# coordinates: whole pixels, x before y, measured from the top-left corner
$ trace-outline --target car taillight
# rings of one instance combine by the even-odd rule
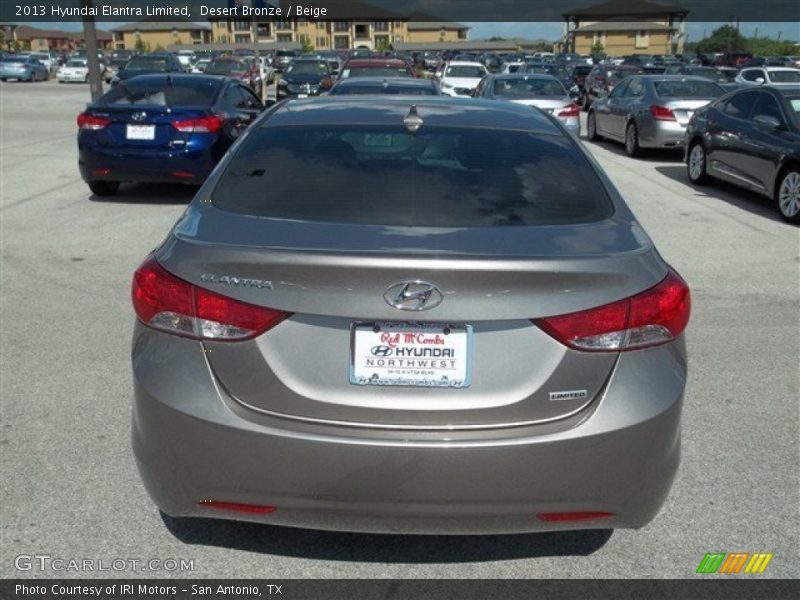
[[[111,120],[108,118],[85,112],[78,115],[77,120],[77,124],[80,129],[99,130],[104,128],[110,124]]]
[[[664,121],[677,121],[676,117],[671,109],[662,106],[656,105],[650,105],[650,111],[652,115],[655,120]]]
[[[290,313],[242,302],[195,286],[168,273],[154,258],[150,257],[135,272],[132,285],[132,300],[135,312],[142,323],[155,329],[194,339],[226,340],[231,341],[250,339],[267,331],[288,317]]]
[[[576,103],[571,103],[571,104],[564,106],[557,114],[558,117],[578,117],[580,113],[580,106]]]
[[[655,286],[632,297],[585,311],[533,320],[535,324],[557,340],[574,349],[585,351],[621,351],[637,349],[663,344],[677,338],[684,330],[690,318],[690,293],[687,285],[678,274],[670,270],[665,279]]]
[[[172,126],[179,131],[189,133],[213,133],[219,130],[222,124],[222,119],[218,116],[212,115],[191,119],[177,120],[172,122]]]

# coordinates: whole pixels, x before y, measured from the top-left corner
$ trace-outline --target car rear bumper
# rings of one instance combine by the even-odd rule
[[[136,151],[109,149],[94,147],[79,146],[79,169],[83,181],[157,182],[179,182],[191,184],[200,184],[206,179],[216,164],[211,147],[180,151],[171,151],[155,150],[144,152],[140,150]]]
[[[664,347],[622,355],[605,392],[572,425],[546,431],[535,427],[477,432],[396,432],[307,425],[258,414],[245,408],[221,391],[208,367],[201,343],[152,331],[137,323],[134,335],[133,364],[135,397],[132,434],[134,452],[145,487],[159,508],[171,516],[226,518],[319,529],[390,533],[481,534],[596,528],[639,528],[655,517],[667,495],[680,460],[680,418],[686,369],[683,340]],[[201,500],[275,506],[276,511],[265,515],[221,511],[198,505]],[[597,520],[548,522],[537,519],[537,513],[604,511],[615,515]]]
[[[682,125],[675,121],[657,121],[649,119],[639,123],[639,146],[646,148],[671,148],[682,149],[686,130],[686,125]]]

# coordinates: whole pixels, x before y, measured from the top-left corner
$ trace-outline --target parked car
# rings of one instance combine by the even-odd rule
[[[194,50],[179,50],[176,55],[176,57],[183,67],[186,72],[190,71],[193,63],[196,59]]]
[[[202,183],[230,146],[262,110],[262,103],[241,80],[228,77],[176,74],[148,74],[130,78],[112,88],[78,116],[78,144],[80,173],[96,196],[108,196],[116,193],[121,182],[132,181],[155,182],[178,182],[196,185]]]
[[[657,75],[639,75],[626,79],[614,88],[611,94],[593,103],[587,115],[587,138],[592,141],[602,138],[623,142],[628,156],[638,156],[644,148],[680,148],[683,144],[686,127],[693,113],[726,92],[719,84],[701,77]]]
[[[87,58],[70,58],[65,65],[59,68],[56,73],[56,78],[59,83],[89,83],[89,67]],[[102,65],[98,67],[104,72],[106,72]]]
[[[641,69],[636,66],[618,66],[611,64],[602,64],[594,66],[584,80],[584,86],[580,101],[584,110],[586,110],[599,98],[604,97],[610,93],[625,77],[641,73]]]
[[[109,62],[104,71],[104,79],[107,84],[110,84],[119,71],[124,68],[130,59],[126,58],[112,58]]]
[[[298,54],[296,51],[292,50],[278,49],[275,54],[272,65],[276,72],[280,73],[295,59]]]
[[[382,58],[351,58],[344,63],[339,74],[339,79],[343,79],[351,77],[415,77],[416,75],[413,69],[404,61],[400,59]]]
[[[325,59],[311,59],[297,58],[285,70],[277,85],[277,100],[297,97],[304,98],[310,96],[315,96],[325,92],[333,86],[333,77],[329,62]]]
[[[263,81],[261,77],[261,73],[253,58],[230,56],[220,56],[213,59],[206,68],[205,74],[210,75],[220,75],[233,77],[238,79],[243,83],[249,86],[254,93],[262,98],[263,86]]]
[[[167,53],[155,53],[151,54],[135,55],[126,63],[124,67],[119,69],[111,81],[112,86],[120,82],[139,75],[153,73],[182,73],[185,71],[183,66],[174,55]]]
[[[191,69],[191,73],[201,74],[205,72],[212,60],[211,58],[203,58],[196,60]]]
[[[527,62],[524,71],[525,73],[534,74],[546,74],[556,77],[569,91],[575,84],[570,75],[568,69],[577,64],[586,64],[584,63],[555,63]],[[579,90],[575,85],[575,91]]]
[[[740,68],[746,65],[753,57],[752,53],[742,52],[731,52],[722,54],[716,57],[711,63],[715,66],[727,66]]]
[[[443,94],[450,96],[471,96],[475,89],[482,79],[488,72],[484,66],[479,62],[457,61],[452,61],[444,64],[436,74],[436,77]]]
[[[764,86],[757,88],[744,88],[722,98],[697,111],[689,123],[685,137],[685,159],[689,179],[696,185],[705,185],[715,179],[720,179],[758,193],[772,199],[784,220],[800,224],[800,86],[788,87]]]
[[[577,86],[579,94],[579,96],[582,96],[586,78],[593,69],[593,65],[588,63],[579,63],[568,67],[567,74],[573,84]]]
[[[717,68],[705,66],[682,65],[669,67],[665,71],[665,75],[680,75],[702,77],[708,79],[717,83],[726,90],[730,91],[739,87],[739,84],[731,82],[726,75]]]
[[[50,77],[48,71],[42,63],[30,55],[12,55],[4,57],[0,63],[0,81],[6,81],[10,79],[15,79],[19,81],[26,81],[30,82],[47,80]]]
[[[309,528],[393,533],[482,534],[593,528],[639,528],[653,519],[666,499],[680,460],[681,409],[688,371],[684,332],[690,316],[689,286],[668,266],[606,175],[579,142],[540,111],[507,103],[439,97],[367,96],[347,99],[320,97],[280,104],[257,121],[234,153],[228,154],[162,243],[133,276],[133,451],[146,489],[161,511],[173,517],[213,517]]]
[[[735,78],[736,83],[747,86],[762,85],[768,84],[778,86],[787,86],[792,87],[800,84],[800,69],[783,67],[755,67],[751,68],[743,68]]]
[[[520,60],[516,61],[512,61],[503,63],[500,70],[501,74],[511,74],[519,72],[524,70],[526,64],[524,60]]]
[[[441,91],[435,81],[425,78],[395,77],[390,78],[357,77],[338,80],[328,93],[328,95],[362,95],[366,94],[415,95],[441,95]]]
[[[514,74],[504,75],[488,75],[481,81],[476,90],[474,96],[478,98],[505,101],[538,108],[558,119],[565,128],[576,136],[580,135],[580,107],[570,96],[568,91],[558,79],[549,75],[523,74]]]
[[[46,69],[49,74],[54,65],[53,58],[49,52],[36,52],[29,54],[32,58],[39,61]]]

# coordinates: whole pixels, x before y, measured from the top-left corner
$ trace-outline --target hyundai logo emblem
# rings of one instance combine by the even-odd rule
[[[131,115],[132,120],[140,122],[145,120],[147,116],[147,112],[139,111],[141,112],[136,112]]]
[[[414,311],[420,311],[432,309],[439,305],[443,300],[443,295],[437,286],[431,283],[419,280],[407,280],[390,285],[386,290],[383,297],[389,305],[401,310]]]

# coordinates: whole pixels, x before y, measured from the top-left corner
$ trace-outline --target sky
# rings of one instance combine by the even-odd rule
[[[520,37],[530,39],[544,39],[554,41],[560,39],[563,33],[563,22],[534,22],[528,23],[506,22],[466,22],[471,28],[469,35],[470,39],[477,39],[493,37]],[[747,37],[753,36],[756,32],[761,36],[766,35],[775,38],[780,31],[781,39],[800,41],[800,23],[756,22],[741,22],[740,27],[741,33]],[[718,27],[726,22],[689,22],[686,29],[689,42],[698,41]],[[26,24],[34,27],[60,29],[71,31],[79,31],[82,27],[81,22],[27,22]],[[98,23],[97,27],[107,30],[123,23],[106,22]]]

